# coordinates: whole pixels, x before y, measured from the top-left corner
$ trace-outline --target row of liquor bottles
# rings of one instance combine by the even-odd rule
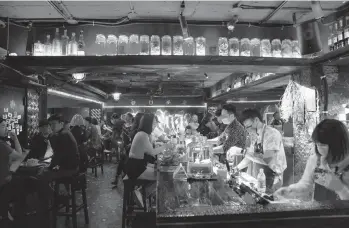
[[[181,36],[170,36],[166,35],[161,37],[156,35],[149,36],[133,34],[129,36],[123,35],[110,35],[106,36],[102,34],[97,34],[93,49],[94,53],[87,53],[87,55],[143,55],[194,55],[201,56],[210,55],[231,56],[256,56],[269,57],[300,58],[301,56],[298,41],[286,39],[282,41],[279,39],[274,39],[271,41],[268,39],[261,39],[256,38],[252,39],[244,38],[240,40],[237,38],[232,38],[220,37],[218,40],[218,48],[208,48],[205,37],[196,37],[198,38],[189,37],[185,39]],[[77,42],[75,33],[72,33],[70,40],[67,34],[67,30],[64,30],[64,34],[60,36],[58,27],[51,43],[51,36],[47,35],[44,44],[39,41],[34,44],[33,56],[56,56],[79,55],[85,55],[85,45],[83,31],[80,31],[80,35]]]
[[[336,21],[333,24],[329,25],[330,34],[328,38],[328,44],[330,51],[332,51],[343,47],[349,45],[349,15],[346,16],[341,18],[340,18]]]

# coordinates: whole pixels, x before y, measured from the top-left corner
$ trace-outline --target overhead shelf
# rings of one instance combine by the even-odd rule
[[[327,53],[323,55],[313,59],[310,63],[318,65],[321,64],[333,66],[335,65],[338,66],[348,65],[349,63],[349,45]]]
[[[234,89],[232,89],[228,92],[223,93],[214,97],[210,98],[210,100],[215,101],[238,98],[245,97],[243,96],[249,97],[254,94],[258,94],[259,92],[271,90],[282,86],[286,86],[291,78],[291,75],[272,75],[250,83],[244,86]],[[274,94],[273,98],[274,97],[278,99],[280,98],[279,94]]]
[[[307,59],[251,57],[244,57],[240,56],[236,57],[224,56],[70,56],[54,57],[18,56],[10,56],[6,58],[5,63],[15,68],[25,68],[39,72],[48,71],[52,71],[63,74],[70,74],[79,72],[90,73],[114,73],[118,72],[127,73],[134,73],[138,72],[145,73],[170,73],[186,75],[192,75],[208,73],[224,73],[247,72],[286,74],[299,70],[310,65],[311,60]]]

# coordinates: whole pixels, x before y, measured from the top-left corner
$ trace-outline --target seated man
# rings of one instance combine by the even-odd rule
[[[32,158],[39,159],[44,159],[46,154],[47,156],[45,157],[51,157],[52,155],[52,149],[49,140],[50,130],[49,123],[47,120],[43,120],[39,122],[39,133],[36,134],[32,139],[30,145],[30,151],[28,156],[27,157],[28,159]]]
[[[266,192],[271,193],[278,189],[278,188],[282,186],[282,179],[284,170],[287,168],[287,164],[286,157],[284,149],[282,136],[279,131],[267,125],[262,122],[262,118],[258,110],[254,109],[246,109],[242,114],[242,121],[251,138],[254,143],[252,143],[252,153],[247,153],[244,159],[238,164],[236,168],[240,170],[246,167],[253,160],[259,168],[263,169],[266,177]]]
[[[25,196],[25,192],[23,192],[23,182],[15,178],[12,178],[12,172],[10,171],[10,167],[12,163],[23,158],[22,150],[16,134],[12,132],[8,132],[6,121],[0,117],[0,225],[3,220],[7,220],[8,216],[8,207],[10,202],[15,202],[15,207],[20,210],[16,210],[15,222],[20,222],[23,215],[23,205],[25,202],[24,198]],[[14,143],[15,149],[11,148],[10,144],[8,141],[8,134],[10,138]]]

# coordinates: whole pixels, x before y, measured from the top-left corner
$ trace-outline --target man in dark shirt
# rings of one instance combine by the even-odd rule
[[[48,120],[41,120],[39,123],[39,133],[38,133],[31,139],[30,146],[30,152],[27,157],[28,159],[33,158],[38,159],[42,159],[44,158],[47,151],[48,150],[49,142],[50,129]]]

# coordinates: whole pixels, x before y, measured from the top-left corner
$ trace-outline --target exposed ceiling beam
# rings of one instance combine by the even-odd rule
[[[56,12],[60,14],[68,24],[77,24],[78,22],[79,21],[75,20],[74,16],[71,14],[63,3],[62,1],[55,1],[47,0],[47,1]]]
[[[268,15],[262,20],[261,19],[260,24],[263,24],[270,20],[277,12],[283,8],[283,6],[289,1],[285,1],[281,2],[277,8],[276,8]]]

